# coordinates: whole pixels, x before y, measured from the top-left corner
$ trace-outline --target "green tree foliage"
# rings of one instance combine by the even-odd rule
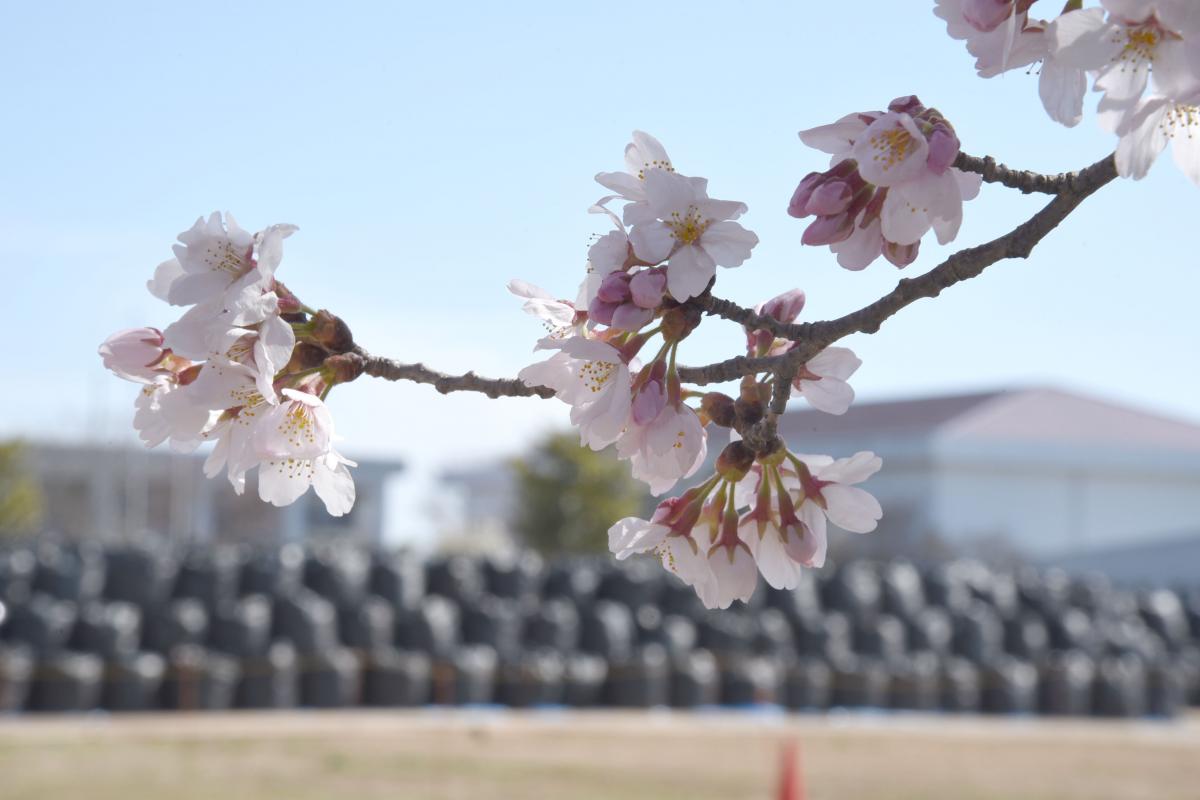
[[[611,451],[596,452],[580,445],[574,432],[549,435],[526,456],[513,462],[516,479],[516,503],[512,525],[526,544],[544,554],[603,552],[607,549],[607,529],[617,518],[644,513],[650,501],[643,485],[630,477],[627,466],[619,463]]]
[[[43,498],[38,481],[26,464],[24,446],[19,442],[0,443],[0,534],[33,533],[41,523],[43,508]]]

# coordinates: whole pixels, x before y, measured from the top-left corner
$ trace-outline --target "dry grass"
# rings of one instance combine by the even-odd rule
[[[145,798],[248,800],[282,797],[297,800],[336,798],[407,800],[568,800],[752,800],[771,798],[782,742],[799,740],[809,798],[891,798],[977,800],[988,798],[1149,798],[1161,800],[1200,798],[1200,718],[1172,723],[1138,723],[919,717],[750,717],[737,715],[603,713],[353,712],[0,719],[0,797],[4,800],[138,800]]]

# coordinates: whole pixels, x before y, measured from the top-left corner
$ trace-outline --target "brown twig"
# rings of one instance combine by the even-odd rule
[[[372,356],[359,346],[352,353],[363,360],[363,372],[370,376],[392,381],[404,380],[432,385],[437,391],[443,394],[459,391],[479,392],[493,399],[501,397],[529,397],[534,396],[548,399],[554,396],[554,390],[544,386],[530,387],[518,379],[495,379],[478,376],[472,371],[462,375],[451,375],[431,369],[419,363],[404,363],[384,357]]]

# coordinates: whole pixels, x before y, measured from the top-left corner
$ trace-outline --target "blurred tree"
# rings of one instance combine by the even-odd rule
[[[44,502],[40,487],[35,477],[27,465],[25,458],[25,449],[22,443],[15,441],[0,443],[0,534],[14,534],[35,532],[41,522]]]
[[[516,500],[512,527],[526,544],[544,554],[602,552],[607,549],[607,530],[618,518],[644,513],[649,503],[645,486],[630,477],[627,466],[619,463],[611,451],[596,452],[579,445],[578,436],[572,432],[549,435],[525,457],[513,462],[516,484]]]

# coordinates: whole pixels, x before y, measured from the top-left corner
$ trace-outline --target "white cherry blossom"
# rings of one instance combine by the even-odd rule
[[[215,212],[206,220],[200,217],[190,230],[179,234],[179,244],[174,246],[175,258],[161,264],[148,286],[152,294],[174,305],[190,305],[217,300],[231,300],[244,292],[260,294],[269,289],[282,256],[282,240],[297,229],[291,225],[274,225],[256,234],[251,234],[240,227],[231,215]]]
[[[331,516],[342,516],[350,511],[355,501],[356,493],[354,482],[348,468],[358,465],[331,449],[324,455],[309,459],[299,459],[287,458],[265,461],[260,464],[258,474],[258,488],[260,499],[276,506],[285,506],[297,501],[311,486],[322,501]]]
[[[154,447],[167,442],[173,451],[186,453],[195,450],[202,441],[203,434],[211,423],[212,413],[207,406],[196,403],[183,386],[173,377],[144,386],[135,400],[134,427],[146,447]]]
[[[1129,116],[1122,128],[1117,131],[1120,137],[1116,153],[1116,165],[1119,175],[1136,179],[1144,177],[1166,146],[1171,143],[1174,160],[1181,171],[1196,185],[1200,187],[1200,89],[1191,97],[1178,101],[1159,95],[1150,97],[1140,103]]]
[[[659,170],[651,170],[644,179],[645,203],[652,218],[635,225],[629,235],[637,258],[654,265],[667,260],[667,287],[672,297],[681,302],[702,292],[714,276],[716,267],[738,267],[750,257],[752,248],[758,243],[758,237],[734,221],[747,210],[743,203],[710,199],[695,183],[684,176]]]
[[[583,321],[574,304],[565,300],[556,299],[548,292],[540,287],[519,279],[513,279],[506,285],[509,292],[525,301],[521,307],[525,312],[541,320],[552,338],[563,338],[580,332]]]
[[[848,347],[827,347],[807,362],[793,381],[793,386],[815,409],[834,415],[845,414],[856,395],[847,381],[863,363]]]
[[[644,179],[649,172],[655,170],[674,172],[674,167],[663,145],[654,137],[647,133],[635,130],[632,135],[632,140],[625,148],[625,172],[602,172],[595,175],[595,180],[606,188],[615,193],[614,197],[606,198],[599,203],[618,197],[636,203],[645,201]]]
[[[543,385],[554,389],[558,398],[572,407],[571,420],[580,430],[581,442],[596,450],[603,449],[620,437],[630,413],[632,380],[629,366],[616,348],[600,340],[578,335],[563,339],[543,338],[538,345],[538,349],[554,349],[559,351],[545,361],[528,366],[520,371],[518,378],[529,386]]]
[[[281,402],[267,410],[254,427],[254,449],[262,459],[316,459],[331,452],[334,433],[332,416],[322,400],[314,394],[285,387],[282,391]]]
[[[667,403],[649,424],[641,425],[630,423],[617,441],[618,457],[630,460],[632,476],[647,483],[655,496],[670,490],[678,481],[694,474],[703,463],[707,452],[707,435],[697,413],[686,405]]]
[[[797,509],[801,518],[820,539],[825,539],[824,520],[828,521],[849,532],[866,533],[875,529],[883,513],[879,503],[872,495],[854,485],[867,479],[881,468],[882,460],[872,452],[862,451],[850,457],[835,460],[829,456],[799,455],[799,459],[807,468],[809,476],[800,475],[798,479],[805,499]]]

